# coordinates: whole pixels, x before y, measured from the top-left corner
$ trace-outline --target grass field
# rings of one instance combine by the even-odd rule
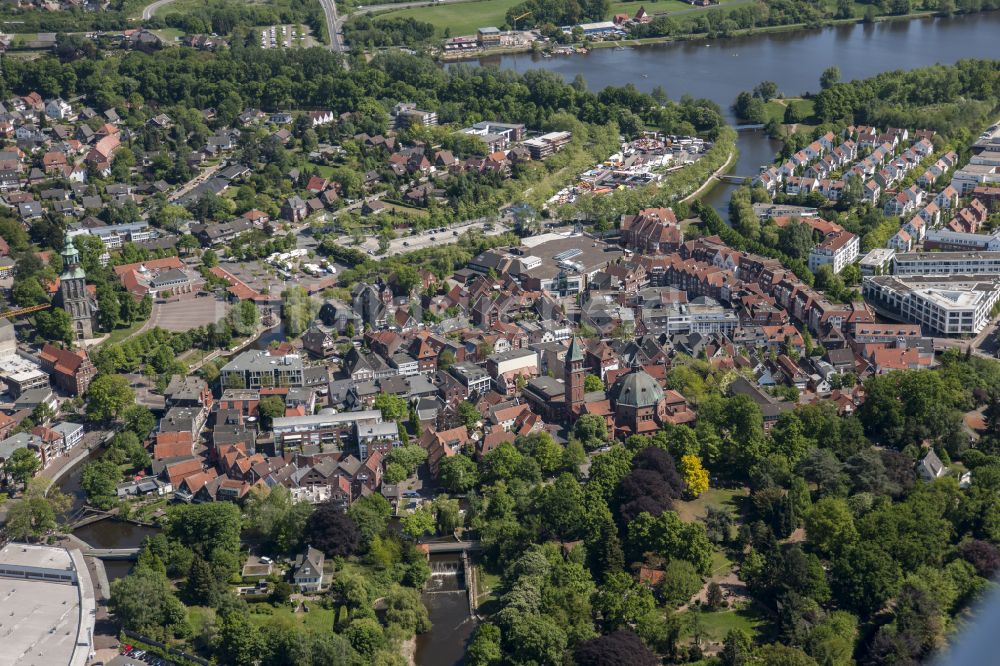
[[[433,24],[442,35],[447,28],[451,36],[468,35],[474,34],[479,27],[500,26],[506,21],[505,16],[508,9],[518,4],[522,0],[477,0],[472,2],[453,3],[421,7],[415,7],[386,12],[384,16],[411,18]]]
[[[676,507],[679,517],[686,522],[692,522],[705,518],[709,507],[719,508],[724,507],[729,508],[735,516],[739,516],[739,501],[748,495],[747,489],[720,489],[710,488],[696,499],[691,501],[677,502]]]
[[[752,606],[744,609],[715,611],[717,612],[702,611],[700,616],[701,632],[703,640],[717,643],[721,643],[729,631],[736,628],[744,630],[752,637],[756,635],[760,626],[764,623],[764,618]],[[696,611],[686,611],[681,618],[685,621],[681,637],[690,638],[692,634],[691,619],[689,615]]]
[[[507,10],[523,0],[474,0],[469,2],[460,2],[392,10],[390,5],[385,5],[388,11],[379,13],[386,16],[411,18],[432,23],[442,35],[447,28],[451,36],[468,35],[474,34],[478,28],[490,26],[500,27],[505,23]],[[631,0],[626,2],[620,0],[611,3],[609,11],[605,18],[609,19],[620,12],[632,15],[643,5],[649,14],[673,13],[691,13],[706,10],[692,6],[682,0],[661,0],[651,2],[647,0]],[[721,0],[722,6],[746,4],[753,0]]]
[[[143,321],[137,321],[128,327],[122,328],[117,328],[111,332],[105,340],[100,344],[111,344],[120,342],[125,339],[132,336],[138,329],[142,327],[145,322]]]
[[[317,600],[308,602],[310,611],[296,613],[286,606],[276,608],[267,603],[260,603],[250,604],[250,619],[253,624],[259,627],[272,624],[276,621],[283,621],[298,624],[310,631],[318,633],[332,631],[335,612],[331,609],[323,609]]]

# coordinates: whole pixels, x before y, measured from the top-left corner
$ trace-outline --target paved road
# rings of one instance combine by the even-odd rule
[[[208,180],[218,171],[222,168],[222,164],[216,164],[207,168],[189,181],[173,193],[168,196],[168,201],[172,203],[176,201],[185,195],[194,188]]]
[[[142,20],[151,20],[153,17],[160,8],[169,4],[175,0],[157,0],[144,8],[142,15]]]
[[[344,20],[339,18],[337,11],[335,0],[319,0],[324,12],[327,25],[327,30],[330,40],[329,49],[336,52],[343,52],[345,49],[343,44],[341,31]]]

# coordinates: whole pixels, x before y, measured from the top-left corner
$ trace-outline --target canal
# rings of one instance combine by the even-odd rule
[[[466,646],[476,626],[475,620],[470,617],[468,593],[460,555],[455,554],[435,554],[430,557],[432,575],[425,587],[422,597],[432,624],[432,630],[418,636],[414,661],[420,666],[454,666],[462,663]]]

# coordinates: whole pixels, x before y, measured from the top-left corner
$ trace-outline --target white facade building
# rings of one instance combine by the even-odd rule
[[[864,278],[862,291],[866,301],[882,314],[910,323],[919,324],[925,332],[931,335],[949,336],[956,335],[977,335],[989,322],[992,309],[1000,298],[1000,276],[977,278],[967,275],[949,276],[877,276]]]

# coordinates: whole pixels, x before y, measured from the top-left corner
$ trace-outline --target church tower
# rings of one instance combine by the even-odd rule
[[[584,388],[586,372],[584,365],[584,356],[582,344],[577,337],[573,336],[565,358],[564,370],[565,402],[568,416],[571,420],[575,418],[579,408],[584,402]]]
[[[80,264],[80,256],[70,236],[67,234],[64,248],[61,254],[64,262],[64,269],[60,277],[60,291],[62,308],[70,315],[76,340],[81,340],[93,337],[93,321],[96,308],[94,302],[86,288],[86,275]]]

